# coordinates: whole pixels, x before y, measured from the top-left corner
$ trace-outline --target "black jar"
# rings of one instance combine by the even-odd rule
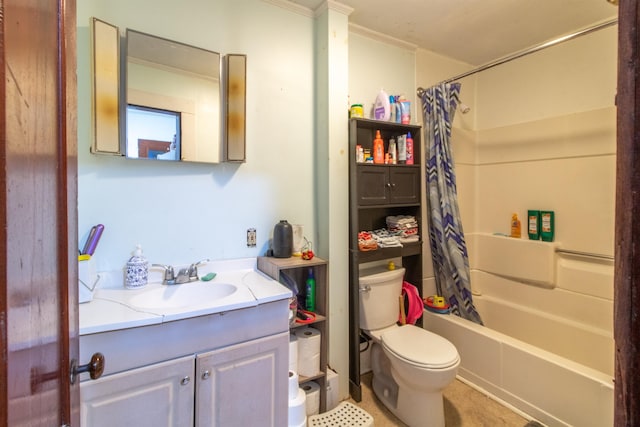
[[[274,226],[273,241],[273,256],[277,258],[288,258],[292,256],[293,246],[293,232],[292,227],[286,220],[282,220]]]

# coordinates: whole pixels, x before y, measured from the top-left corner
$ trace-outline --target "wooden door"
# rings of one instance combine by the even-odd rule
[[[0,48],[1,52],[0,109],[0,198],[3,208],[0,214],[0,272],[0,335],[2,355],[0,363],[0,425],[19,426],[58,426],[78,423],[79,386],[70,387],[69,376],[70,359],[77,356],[77,266],[76,63],[76,0],[0,0]]]
[[[640,221],[634,217],[640,212],[640,114],[640,34],[638,27],[640,20],[640,3],[636,0],[622,0],[619,7],[618,50],[617,123],[616,222],[615,231],[614,324],[615,354],[615,391],[614,426],[619,427],[633,427],[640,426],[640,258]]]

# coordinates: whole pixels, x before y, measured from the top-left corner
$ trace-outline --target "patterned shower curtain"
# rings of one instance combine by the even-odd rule
[[[473,304],[470,283],[470,274],[467,250],[458,206],[455,173],[450,141],[452,124],[456,108],[459,102],[460,83],[442,83],[423,91],[420,95],[422,101],[425,132],[425,149],[427,191],[429,212],[429,235],[437,289],[439,294],[446,298],[451,307],[451,312],[466,319],[482,324],[480,316]]]

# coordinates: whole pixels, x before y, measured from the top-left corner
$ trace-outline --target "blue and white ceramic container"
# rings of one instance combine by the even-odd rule
[[[147,285],[148,277],[148,261],[142,254],[142,250],[140,245],[137,245],[133,255],[127,263],[126,272],[125,287],[129,289],[138,289]]]

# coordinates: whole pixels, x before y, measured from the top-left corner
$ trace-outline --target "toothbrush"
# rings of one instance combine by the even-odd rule
[[[83,250],[83,254],[93,255],[97,246],[104,228],[105,227],[101,224],[92,227]]]

